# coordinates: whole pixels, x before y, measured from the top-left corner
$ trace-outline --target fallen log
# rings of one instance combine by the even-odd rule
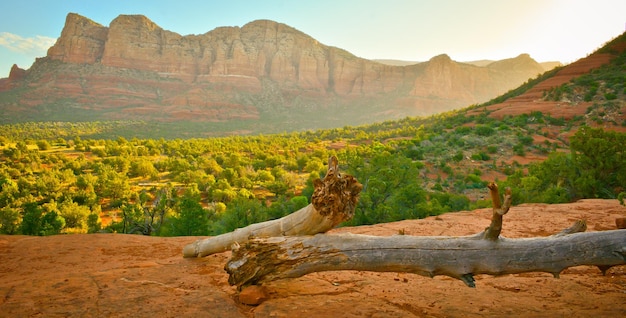
[[[362,185],[353,177],[349,175],[343,175],[339,172],[338,159],[334,155],[329,160],[327,172],[323,180],[318,179],[314,180],[314,192],[311,199],[311,204],[282,218],[250,225],[246,227],[237,229],[235,231],[196,241],[184,247],[183,252],[183,257],[202,257],[230,250],[233,245],[242,244],[252,237],[266,237],[312,235],[325,232],[335,227],[340,223],[353,217]]]
[[[337,235],[319,235],[303,237],[287,237],[255,238],[240,246],[235,247],[231,258],[224,268],[229,274],[229,283],[240,288],[253,284],[260,284],[278,279],[299,277],[314,272],[342,270],[351,270],[385,272],[408,272],[430,277],[445,275],[462,280],[467,286],[475,287],[474,275],[480,274],[499,275],[533,272],[546,272],[558,277],[560,272],[569,267],[583,265],[596,265],[604,272],[613,266],[626,264],[626,230],[619,230],[585,233],[586,221],[578,221],[571,227],[555,235],[539,238],[509,239],[500,236],[502,217],[510,207],[510,190],[505,195],[504,204],[500,206],[498,188],[493,183],[489,187],[492,197],[498,197],[494,202],[494,212],[490,226],[482,232],[472,236],[457,237],[437,236],[425,237],[401,235],[386,237],[347,234]]]

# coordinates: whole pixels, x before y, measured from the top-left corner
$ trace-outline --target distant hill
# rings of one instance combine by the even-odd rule
[[[373,60],[382,64],[397,66],[404,66],[418,64],[423,62],[415,61],[409,61],[390,59],[377,59]],[[465,61],[461,63],[469,64],[481,67],[485,67],[492,63],[497,62],[494,60],[478,60],[474,61]],[[557,61],[550,61],[548,62],[539,62],[544,71],[547,71],[562,65],[562,63]]]
[[[342,49],[324,45],[302,32],[283,24],[267,20],[253,21],[241,27],[220,27],[201,35],[182,35],[162,29],[143,15],[120,15],[106,27],[78,14],[69,13],[60,37],[44,58],[39,58],[28,71],[14,67],[8,78],[0,79],[0,123],[35,121],[80,121],[135,120],[166,123],[208,123],[212,129],[245,133],[265,133],[355,125],[408,116],[424,116],[483,102],[516,87],[545,70],[541,65],[525,54],[482,67],[456,62],[444,54],[414,65],[394,66],[359,58]]]
[[[485,108],[477,107],[472,113],[488,110],[490,116],[497,118],[537,112],[570,120],[578,117],[587,119],[589,125],[598,125],[620,130],[626,130],[626,82],[624,78],[626,71],[626,32],[590,55],[565,66],[557,68],[518,88],[485,104]]]
[[[423,61],[409,61],[390,59],[375,59],[371,61],[374,61],[383,64],[395,66],[403,66],[412,65],[416,64],[423,63]]]
[[[548,62],[540,62],[540,65],[545,69],[543,70],[547,71],[551,70],[555,68],[564,65],[560,62],[556,61],[550,61]]]

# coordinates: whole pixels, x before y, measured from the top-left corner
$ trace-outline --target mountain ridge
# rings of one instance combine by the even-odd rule
[[[360,58],[342,49],[322,44],[310,36],[287,25],[269,20],[256,20],[239,27],[219,27],[200,35],[182,35],[163,29],[143,15],[120,15],[106,27],[78,14],[69,13],[61,35],[45,57],[38,59],[29,70],[16,69],[8,78],[0,80],[0,108],[6,113],[0,120],[5,123],[29,121],[54,120],[62,121],[135,119],[152,121],[245,122],[253,123],[261,119],[276,123],[283,130],[316,129],[321,122],[339,126],[370,123],[374,120],[396,119],[408,116],[424,116],[486,101],[543,72],[542,66],[525,54],[509,60],[517,65],[516,69],[497,68],[491,65],[482,67],[456,62],[440,55],[418,65],[392,66]]]

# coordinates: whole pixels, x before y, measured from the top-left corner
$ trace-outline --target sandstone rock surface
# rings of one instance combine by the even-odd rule
[[[183,258],[181,252],[183,246],[194,241],[199,237],[164,238],[114,234],[87,234],[44,237],[0,236],[0,317],[129,317],[367,317],[611,317],[626,316],[626,268],[622,266],[611,268],[604,277],[597,267],[580,266],[565,270],[557,280],[547,273],[531,273],[494,277],[481,275],[476,277],[476,288],[468,288],[458,280],[438,276],[433,279],[405,273],[337,272],[314,273],[300,278],[280,280],[263,285],[268,298],[258,306],[250,306],[240,303],[237,288],[227,285],[228,274],[222,269],[231,252],[195,259]],[[617,200],[598,200],[594,199],[559,205],[525,204],[513,207],[505,217],[502,235],[509,238],[546,236],[559,232],[581,218],[587,219],[588,231],[600,231],[616,229],[615,219],[626,217],[626,207],[620,205]],[[396,235],[401,231],[408,235],[468,235],[482,231],[490,223],[491,209],[451,213],[420,220],[411,220],[370,226],[338,228],[329,234],[347,232],[385,236]]]

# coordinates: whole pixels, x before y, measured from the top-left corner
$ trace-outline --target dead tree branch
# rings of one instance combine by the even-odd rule
[[[502,205],[496,184],[490,184],[489,188],[493,203],[493,213],[490,226],[482,232],[472,236],[457,237],[439,236],[423,237],[402,235],[386,237],[346,234],[291,237],[254,238],[245,244],[234,248],[232,257],[224,268],[229,274],[229,284],[241,287],[252,284],[259,284],[278,279],[299,277],[314,272],[342,270],[351,270],[385,272],[408,272],[430,277],[445,275],[462,280],[467,286],[475,287],[474,276],[478,274],[500,275],[530,272],[551,272],[556,278],[565,268],[582,265],[595,265],[604,273],[609,267],[626,264],[626,230],[620,230],[585,233],[586,223],[583,219],[561,232],[551,236],[539,238],[509,239],[500,236],[502,228],[502,216],[508,212],[511,204],[511,192],[507,188]]]
[[[626,264],[626,230],[607,231],[558,235],[544,238],[512,239],[501,238],[493,240],[476,237],[423,237],[402,235],[387,237],[345,234],[341,235],[328,235],[320,234],[310,237],[281,237],[252,240],[240,248],[234,250],[231,258],[224,268],[230,274],[229,283],[240,287],[252,284],[258,284],[278,279],[299,277],[314,272],[342,270],[351,270],[385,272],[408,272],[430,277],[445,275],[462,280],[467,286],[475,287],[474,276],[478,274],[500,275],[530,272],[546,272],[558,277],[561,271],[569,267],[583,265],[596,265],[604,272],[612,266]]]
[[[499,236],[501,232],[502,228],[503,216],[509,211],[512,201],[511,190],[507,188],[505,192],[504,200],[504,204],[501,204],[500,196],[497,184],[491,183],[487,186],[489,190],[492,200],[493,212],[490,226],[483,232],[484,238],[490,240],[496,240]]]
[[[354,213],[362,186],[355,178],[349,175],[343,175],[339,172],[338,159],[333,155],[329,160],[329,164],[327,173],[323,180],[318,179],[314,180],[314,191],[311,204],[282,218],[255,224],[227,233],[205,239],[199,240],[184,247],[183,252],[183,257],[201,257],[230,250],[233,245],[245,243],[251,237],[266,237],[312,235],[325,232],[335,227],[341,222],[351,219]]]

